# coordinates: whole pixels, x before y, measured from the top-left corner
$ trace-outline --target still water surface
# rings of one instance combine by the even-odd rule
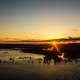
[[[20,57],[31,57],[36,59],[37,58],[43,58],[45,56],[43,55],[32,53],[24,53],[19,50],[15,50],[5,49],[1,49],[0,52],[0,59],[3,60],[8,60],[11,56],[11,58],[18,59]]]

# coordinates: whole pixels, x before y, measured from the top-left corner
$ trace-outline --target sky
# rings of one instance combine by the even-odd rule
[[[69,36],[76,37],[80,37],[80,0],[0,0],[0,40],[18,40],[35,39],[41,39],[39,40],[48,39],[61,38],[65,38]]]

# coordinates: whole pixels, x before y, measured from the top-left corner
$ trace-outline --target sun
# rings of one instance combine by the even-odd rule
[[[58,42],[54,42],[56,41],[52,42],[52,44],[55,48],[57,51],[57,52],[61,52],[60,51],[57,44],[58,44]]]
[[[58,44],[56,43],[58,42],[53,42],[54,45]]]

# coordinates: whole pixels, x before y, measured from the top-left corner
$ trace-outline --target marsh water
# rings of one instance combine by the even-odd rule
[[[30,57],[34,59],[43,59],[44,55],[33,53],[25,53],[20,50],[16,50],[8,49],[0,49],[0,59],[3,60],[7,60],[8,62],[9,58],[14,58],[14,60],[19,61],[25,60],[24,61],[29,59]]]

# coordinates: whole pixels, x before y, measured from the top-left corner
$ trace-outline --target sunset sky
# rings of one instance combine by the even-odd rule
[[[35,39],[48,39],[61,38],[65,38],[69,36],[76,37],[80,37],[80,0],[0,0],[0,40],[18,40]]]

